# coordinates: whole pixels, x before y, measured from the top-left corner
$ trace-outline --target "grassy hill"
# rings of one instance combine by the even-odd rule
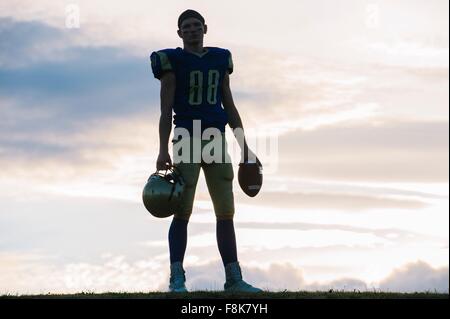
[[[0,296],[0,299],[21,298],[44,299],[449,299],[449,293],[422,292],[410,293],[371,292],[364,292],[354,291],[350,292],[329,290],[331,291],[326,291],[310,292],[304,291],[290,292],[292,291],[276,292],[248,293],[227,293],[219,291],[198,291],[186,293],[150,292],[146,293],[89,293],[63,294],[22,295],[16,295],[10,294]]]

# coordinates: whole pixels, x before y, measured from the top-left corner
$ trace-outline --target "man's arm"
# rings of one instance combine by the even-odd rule
[[[226,112],[228,116],[228,123],[233,130],[241,149],[241,154],[243,154],[243,160],[250,158],[254,155],[249,149],[246,141],[243,127],[241,119],[238,111],[234,103],[231,91],[230,84],[230,80],[228,70],[224,77],[221,90],[222,90],[222,103]],[[242,133],[242,136],[236,136],[236,132],[235,129],[240,129]]]
[[[156,165],[158,170],[162,170],[167,168],[167,164],[171,165],[171,160],[170,156],[168,152],[168,145],[170,134],[172,127],[172,111],[174,100],[176,84],[176,81],[174,72],[166,72],[161,78],[161,88],[160,92],[161,108],[161,112],[159,124],[159,135],[160,145],[159,154]]]

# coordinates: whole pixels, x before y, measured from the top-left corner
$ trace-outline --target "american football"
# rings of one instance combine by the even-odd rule
[[[256,162],[245,162],[239,164],[238,174],[238,178],[239,184],[244,193],[250,197],[254,197],[258,194],[261,189],[263,181],[263,168],[261,163],[258,158]]]

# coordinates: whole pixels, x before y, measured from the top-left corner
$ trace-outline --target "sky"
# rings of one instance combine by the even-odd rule
[[[229,1],[212,4],[208,1],[102,1],[23,1],[5,0],[0,2],[0,293],[20,294],[122,291],[168,291],[169,262],[167,234],[171,219],[156,219],[146,211],[141,201],[141,191],[149,175],[154,172],[158,149],[159,83],[152,75],[148,56],[152,51],[183,46],[176,33],[178,14],[189,8],[200,11],[209,25],[204,45],[227,48],[233,53],[234,73],[230,76],[233,96],[250,142],[264,165],[264,186],[256,198],[248,198],[234,179],[235,223],[239,258],[245,280],[266,290],[318,290],[449,291],[449,185],[448,178],[449,112],[449,3],[443,0],[343,0]],[[215,218],[204,178],[200,176],[189,233],[185,264],[188,290],[222,290],[225,276],[215,238]],[[227,135],[236,173],[237,148],[229,127]]]

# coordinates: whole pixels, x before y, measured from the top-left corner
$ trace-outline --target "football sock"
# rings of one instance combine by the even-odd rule
[[[224,266],[229,263],[236,262],[237,260],[237,253],[235,233],[234,226],[232,218],[231,220],[217,220],[216,229],[216,235],[219,251],[221,255]]]
[[[175,262],[183,262],[187,244],[187,229],[188,221],[183,219],[173,218],[169,231],[168,237],[169,241],[170,259],[171,265]]]

